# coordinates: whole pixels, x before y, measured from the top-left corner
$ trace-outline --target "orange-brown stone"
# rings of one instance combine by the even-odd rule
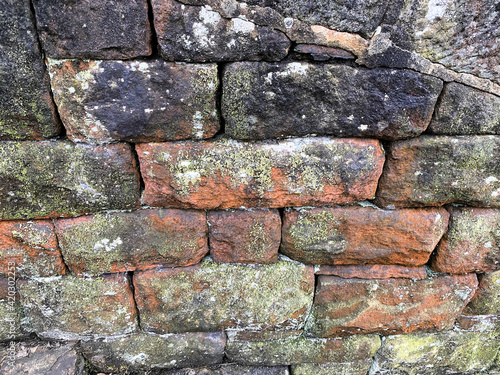
[[[281,237],[281,219],[278,210],[274,209],[253,209],[249,210],[241,210],[213,211],[208,213],[210,248],[210,254],[214,261],[221,263],[269,263],[277,261]]]
[[[313,312],[306,326],[306,331],[309,335],[321,337],[341,336],[351,334],[361,334],[375,332],[383,334],[394,334],[407,333],[415,331],[438,331],[450,328],[472,297],[477,287],[477,279],[475,274],[462,275],[440,276],[422,280],[400,279],[376,280],[345,279],[332,276],[319,276],[313,308]]]
[[[187,208],[216,209],[247,207],[277,207],[352,203],[373,197],[384,162],[384,154],[377,140],[317,138],[301,138],[253,143],[236,141],[221,138],[215,141],[139,144],[137,148],[145,189],[142,200],[144,204],[151,206],[166,206]]]
[[[281,252],[293,259],[309,264],[340,265],[386,264],[391,265],[420,266],[425,264],[447,227],[449,213],[444,209],[417,209],[381,210],[369,207],[354,206],[337,208],[311,208],[286,210],[283,223]]]
[[[0,221],[0,277],[15,276],[16,278],[23,277],[47,277],[65,274],[65,266],[58,246],[53,224],[48,220],[42,220],[40,221]]]
[[[408,267],[393,265],[358,265],[336,266],[328,266],[322,265],[315,268],[315,274],[320,275],[326,275],[335,276],[348,279],[352,278],[367,279],[382,279],[399,278],[422,279],[427,278],[427,273],[425,267]]]
[[[208,252],[207,237],[208,229],[205,212],[201,211],[170,209],[149,209],[130,212],[104,213],[69,219],[61,219],[54,221],[64,259],[70,270],[78,275],[95,275],[151,268],[160,265],[176,267],[192,265],[198,263]]]
[[[481,273],[494,271],[500,269],[500,210],[479,208],[462,207],[450,209],[451,216],[448,231],[443,237],[431,259],[431,268],[439,272],[454,273],[458,274],[463,273],[476,272]]]

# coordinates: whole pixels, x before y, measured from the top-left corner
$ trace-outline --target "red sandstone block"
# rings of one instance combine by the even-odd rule
[[[114,274],[95,278],[81,278],[70,276],[43,278],[32,280],[21,280],[18,284],[21,300],[21,304],[34,330],[39,337],[50,339],[65,340],[71,340],[101,336],[125,334],[137,331],[137,316],[132,293],[126,274]]]
[[[447,227],[449,213],[444,209],[417,209],[381,210],[368,207],[353,206],[337,208],[314,208],[286,210],[282,231],[282,242],[280,251],[291,258],[307,264],[341,265],[384,264],[395,264],[409,266],[419,266],[425,264]]]
[[[489,272],[500,269],[500,210],[463,207],[450,209],[451,216],[448,230],[439,244],[434,255],[431,259],[431,268],[439,272],[454,273],[463,273],[476,272],[480,273]]]
[[[326,275],[335,276],[348,279],[352,278],[367,279],[382,279],[399,278],[420,279],[424,279],[428,276],[425,267],[408,267],[393,265],[358,265],[336,266],[330,266],[320,265],[315,268],[315,275]]]
[[[58,245],[52,221],[46,220],[41,221],[0,221],[0,277],[15,276],[16,278],[23,277],[46,277],[50,276],[61,275],[65,273],[65,268]]]
[[[278,210],[274,209],[270,210],[266,209],[253,209],[247,210],[212,211],[208,213],[210,248],[210,253],[214,261],[221,263],[269,263],[277,261],[281,237],[281,219]]]
[[[56,220],[55,225],[61,248],[65,261],[71,271],[79,275],[97,275],[105,273],[131,271],[139,268],[144,269],[162,265],[175,267],[186,266],[198,263],[208,252],[207,237],[208,229],[205,212],[201,211],[169,209],[151,209],[117,213],[103,213],[77,218]]]
[[[145,185],[142,203],[152,206],[168,206],[188,208],[217,209],[247,207],[276,207],[351,203],[373,197],[384,161],[384,155],[379,142],[375,140],[317,138],[303,138],[255,143],[234,141],[222,138],[214,141],[139,144],[137,150]]]
[[[437,331],[450,328],[472,297],[477,287],[477,279],[475,274],[462,275],[442,276],[420,280],[403,279],[373,280],[347,279],[331,276],[319,276],[312,314],[306,325],[307,334],[319,337],[341,336],[351,334],[361,334],[375,332],[383,334],[392,334],[407,333],[415,331]]]
[[[404,207],[437,206],[452,202],[482,207],[500,207],[500,165],[498,161],[500,157],[500,136],[471,136],[463,137],[441,136],[421,136],[417,138],[392,143],[388,150],[388,156],[377,192],[377,203],[384,207]]]

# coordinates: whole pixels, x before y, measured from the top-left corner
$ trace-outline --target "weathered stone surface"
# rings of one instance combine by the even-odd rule
[[[470,0],[437,2],[432,0],[412,0],[405,3],[396,25],[392,38],[398,46],[409,50],[413,50],[427,59],[458,72],[468,73],[500,83],[500,46],[497,42],[500,32],[498,17],[498,3],[494,0]]]
[[[225,334],[221,333],[186,333],[174,335],[156,335],[143,333],[117,338],[106,338],[82,343],[80,348],[87,359],[98,371],[118,373],[126,373],[140,371],[210,365],[222,362],[225,344]]]
[[[425,267],[408,267],[392,265],[360,265],[338,266],[329,266],[321,265],[315,267],[315,275],[328,275],[340,277],[348,279],[352,278],[369,279],[379,279],[400,278],[423,279],[427,277],[427,272]]]
[[[437,79],[407,70],[377,69],[370,70],[365,68],[331,64],[320,65],[303,62],[281,63],[274,64],[266,63],[240,62],[225,67],[223,81],[222,113],[226,122],[226,132],[232,137],[240,139],[261,139],[312,134],[341,136],[372,137],[394,140],[418,135],[426,129],[431,119],[434,107],[442,87],[442,82]]]
[[[356,264],[397,264],[409,266],[424,265],[447,228],[449,213],[444,209],[417,209],[381,210],[369,207],[352,206],[339,208],[314,208],[286,209],[283,222],[281,252],[291,258],[307,264],[341,265]]]
[[[219,61],[262,60],[277,61],[283,59],[287,54],[291,43],[285,34],[268,26],[261,26],[244,18],[225,18],[215,9],[203,2],[195,2],[198,6],[186,5],[174,0],[152,0],[152,4],[156,31],[162,57],[170,61],[194,61],[198,62]]]
[[[219,121],[216,109],[216,93],[218,86],[217,69],[216,65],[182,65],[155,59],[148,61],[137,60],[129,61],[90,61],[68,60],[49,60],[49,69],[54,96],[63,123],[71,140],[81,142],[102,143],[120,140],[135,142],[157,141],[212,137],[219,130]]]
[[[293,375],[366,375],[370,369],[372,364],[372,359],[368,359],[363,361],[358,361],[347,363],[327,363],[323,364],[309,363],[304,363],[292,366],[291,373]]]
[[[0,221],[0,277],[8,277],[10,272],[14,274],[18,277],[46,277],[65,274],[65,266],[58,245],[52,222],[47,220],[41,221]]]
[[[18,303],[19,296],[16,290],[15,276],[9,278],[5,277],[0,277],[0,342],[16,340],[21,339],[27,336],[29,332],[29,325],[25,318],[25,315],[19,302]],[[0,357],[0,364],[1,362],[1,355]]]
[[[65,216],[70,216],[107,209],[128,209],[138,206],[140,183],[135,161],[130,146],[123,144],[116,144],[105,147],[93,147],[82,145],[76,145],[70,142],[1,142],[0,147],[0,219],[24,219]]]
[[[162,373],[162,375],[289,375],[288,367],[284,366],[247,366],[236,364],[227,363],[216,366],[197,368],[189,368],[177,370],[170,370]]]
[[[377,203],[384,207],[391,206],[437,206],[453,202],[475,206],[500,207],[500,165],[498,161],[500,157],[500,136],[490,136],[451,137],[443,136],[422,136],[415,139],[396,142],[390,145],[387,160],[377,193]]]
[[[46,72],[38,44],[34,22],[34,18],[30,12],[30,0],[4,0],[0,5],[0,98],[0,140],[10,139],[14,140],[37,139],[42,139],[56,136],[60,129],[50,91],[49,78]]]
[[[311,44],[299,44],[294,48],[294,52],[304,56],[309,56],[315,61],[326,61],[334,59],[354,59],[355,57],[353,54],[345,50],[338,48],[328,47]]]
[[[88,278],[84,279],[71,276],[62,277],[42,278],[35,280],[22,280],[18,282],[19,292],[21,296],[21,303],[32,326],[37,335],[42,338],[67,340],[129,333],[137,330],[137,316],[131,289],[125,274],[113,274],[94,279]]]
[[[38,30],[42,46],[49,58],[81,58],[104,59],[127,59],[139,56],[146,56],[151,54],[151,32],[148,17],[148,7],[147,0],[85,0],[81,1],[53,0],[34,0],[33,5],[36,13]]]
[[[485,371],[484,375],[489,374],[488,369],[493,363],[500,346],[498,331],[493,330],[488,332],[475,332],[453,331],[425,334],[413,334],[385,337],[382,346],[375,357],[375,362],[370,373],[376,375],[394,375],[398,374],[411,375],[441,375],[446,374],[475,375],[484,374],[480,371]]]
[[[383,334],[409,333],[417,330],[422,331],[431,331],[442,330],[450,328],[462,310],[472,297],[477,287],[477,279],[475,274],[464,275],[442,276],[422,280],[400,279],[378,280],[345,279],[332,276],[319,276],[312,313],[305,328],[308,335],[324,337],[375,332]]]
[[[139,144],[137,149],[146,190],[143,195],[143,203],[150,206],[169,206],[187,208],[218,209],[246,207],[276,207],[351,203],[368,198],[374,195],[384,161],[383,152],[378,141],[373,140],[310,138],[254,143],[240,142],[222,138],[212,142],[192,142]]]
[[[134,276],[135,296],[141,319],[141,327],[146,331],[158,333],[169,333],[207,331],[215,331],[227,328],[243,328],[251,330],[260,330],[299,329],[303,326],[312,303],[314,284],[314,276],[312,268],[293,262],[283,261],[267,265],[251,265],[219,264],[209,261],[204,261],[199,265],[182,268],[148,270],[136,272]]]
[[[230,361],[233,361],[247,365],[265,365],[269,366],[299,364],[302,363],[328,363],[332,362],[341,363],[369,359],[373,357],[380,346],[380,338],[375,335],[369,335],[367,336],[354,336],[347,338],[319,339],[301,337],[288,339],[257,341],[240,341],[232,340],[229,335],[226,350],[226,355]]]
[[[205,212],[200,211],[169,209],[157,209],[153,210],[142,210],[126,213],[104,213],[71,219],[55,220],[56,229],[62,253],[66,263],[71,271],[79,275],[98,275],[104,273],[129,271],[154,267],[158,265],[166,265],[174,267],[186,266],[198,263],[208,252],[207,237],[208,229]]]
[[[382,21],[383,17],[391,3],[385,1],[377,0],[370,1],[356,0],[341,1],[335,0],[322,0],[318,1],[304,0],[285,0],[281,1],[261,0],[241,0],[251,5],[258,5],[264,7],[270,7],[274,9],[284,16],[301,20],[307,24],[316,25],[321,25],[335,30],[359,33],[365,36],[371,36],[377,27]]]
[[[500,332],[500,315],[460,315],[457,319],[456,324],[455,324],[457,328],[464,331],[481,332],[485,332],[496,331]]]
[[[491,314],[500,316],[500,271],[496,271],[494,272],[482,274],[478,276],[479,282],[479,286],[477,291],[471,301],[466,307],[464,311],[465,314],[482,315],[489,315]]]
[[[463,273],[476,272],[480,273],[489,272],[500,269],[500,210],[462,207],[458,208],[455,207],[450,209],[451,217],[450,215],[449,229],[443,237],[431,259],[430,267],[438,272],[455,273]]]
[[[11,344],[4,349],[5,357],[0,354],[0,373],[7,375],[75,375],[86,375],[87,371],[83,357],[76,352],[73,343],[64,343],[50,342],[46,343],[37,341],[39,342],[19,342]]]
[[[436,107],[434,116],[429,126],[428,130],[432,133],[437,134],[460,135],[489,134],[500,134],[500,97],[456,83],[449,83],[445,87],[441,98]]]
[[[277,261],[281,238],[281,219],[278,210],[258,209],[244,210],[212,211],[208,213],[210,247],[210,254],[214,261],[221,263],[271,263]]]

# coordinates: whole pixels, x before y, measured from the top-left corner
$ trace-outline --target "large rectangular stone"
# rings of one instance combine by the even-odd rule
[[[0,142],[0,219],[27,219],[77,215],[107,209],[129,209],[139,206],[140,182],[135,160],[129,144],[115,144],[104,147],[93,147],[61,141],[55,142]]]
[[[48,220],[42,220],[40,221],[0,221],[0,277],[8,277],[9,274],[14,274],[17,278],[30,277],[45,277],[61,275],[65,274],[65,266],[58,245],[53,223]]]
[[[191,65],[170,63],[157,59],[147,61],[139,60],[117,61],[49,60],[49,69],[54,97],[57,104],[61,119],[67,130],[67,134],[70,139],[77,142],[104,143],[119,140],[138,142],[173,140],[193,138],[199,139],[212,137],[219,130],[219,121],[216,103],[218,84],[217,65]]]
[[[134,298],[126,274],[115,274],[96,278],[81,278],[70,276],[32,279],[18,281],[19,292],[21,296],[21,304],[34,330],[38,336],[45,339],[68,340],[88,339],[103,336],[126,334],[137,330],[137,314],[134,303]]]
[[[221,363],[223,359],[226,340],[224,332],[202,333],[185,333],[173,335],[157,335],[141,333],[123,337],[107,338],[84,342],[81,345],[81,351],[94,368],[99,371],[115,373],[124,373],[177,368],[210,365]]]
[[[490,209],[463,207],[454,207],[450,209],[450,220],[448,230],[443,237],[431,259],[430,267],[434,270],[439,272],[454,273],[463,273],[476,272],[480,273],[489,272],[500,269],[500,210],[496,209]]]
[[[445,136],[423,136],[409,140],[394,142],[389,146],[387,160],[377,193],[377,203],[385,207],[439,206],[448,203],[458,203],[483,207],[500,207],[500,146],[500,136],[490,136],[451,137]]]
[[[187,6],[186,1],[164,0],[152,0],[152,4],[156,31],[161,54],[164,59],[171,61],[192,61],[197,62],[220,61],[260,60],[277,61],[283,59],[287,54],[291,43],[285,34],[270,26],[263,26],[244,16],[232,18],[209,5],[209,1],[196,1]],[[237,8],[239,4],[233,2],[229,7]]]
[[[51,97],[49,79],[38,43],[35,27],[35,21],[30,9],[30,0],[3,0],[0,4],[0,126],[0,140],[15,140],[42,139],[56,136],[60,130],[60,125],[57,119],[56,110]]]
[[[449,213],[444,209],[417,209],[383,210],[370,207],[352,206],[339,208],[306,208],[285,210],[282,232],[281,252],[291,258],[307,264],[335,265],[392,264],[411,266],[424,265],[447,228]]]
[[[380,338],[376,335],[359,336],[354,336],[347,338],[333,338],[329,339],[319,338],[306,338],[302,336],[284,339],[252,340],[243,340],[233,339],[229,333],[226,353],[228,360],[247,365],[265,365],[270,366],[299,364],[304,363],[342,363],[365,360],[371,359],[375,354],[381,345]]]
[[[306,325],[306,333],[311,336],[326,337],[377,332],[383,334],[389,334],[408,333],[414,331],[434,331],[447,329],[451,327],[466,305],[473,296],[478,284],[475,273],[466,275],[438,276],[421,280],[401,279],[376,280],[346,279],[330,276],[319,276],[312,313]]]
[[[138,268],[143,269],[162,265],[175,267],[192,265],[197,263],[208,253],[207,236],[208,229],[205,212],[200,211],[169,209],[149,209],[126,213],[102,213],[77,218],[56,220],[55,224],[61,250],[66,263],[71,271],[79,275],[96,275],[113,272],[133,271]]]
[[[142,202],[150,206],[165,206],[189,208],[214,209],[249,207],[278,207],[351,203],[373,197],[384,161],[384,154],[377,140],[314,138],[295,139],[254,143],[237,141],[221,138],[211,142],[187,142],[140,144],[137,148],[145,189]]]
[[[304,324],[312,303],[314,284],[314,274],[312,268],[293,262],[286,261],[265,265],[219,264],[209,261],[204,261],[199,265],[182,268],[168,268],[139,271],[134,274],[135,297],[141,320],[141,327],[146,331],[158,333],[171,333],[205,331],[216,331],[227,328],[257,330],[275,330],[300,329]]]
[[[417,136],[425,130],[430,122],[435,104],[442,88],[442,82],[435,78],[407,70],[377,69],[369,69],[345,65],[315,64],[304,62],[278,63],[261,63],[243,62],[228,65],[224,71],[223,84],[222,113],[225,119],[227,135],[240,139],[256,139],[279,138],[290,136],[304,136],[309,134],[330,135],[341,137],[372,137],[392,140]]]
[[[71,0],[34,0],[33,4],[37,19],[37,27],[40,37],[40,42],[48,57],[53,58],[73,58],[112,59],[128,59],[139,56],[147,56],[151,54],[151,28],[148,17],[148,0]]]

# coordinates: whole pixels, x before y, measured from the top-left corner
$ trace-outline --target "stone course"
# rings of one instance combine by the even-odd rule
[[[500,375],[500,7],[497,0],[222,0],[4,0],[0,5],[0,374],[93,375]]]

